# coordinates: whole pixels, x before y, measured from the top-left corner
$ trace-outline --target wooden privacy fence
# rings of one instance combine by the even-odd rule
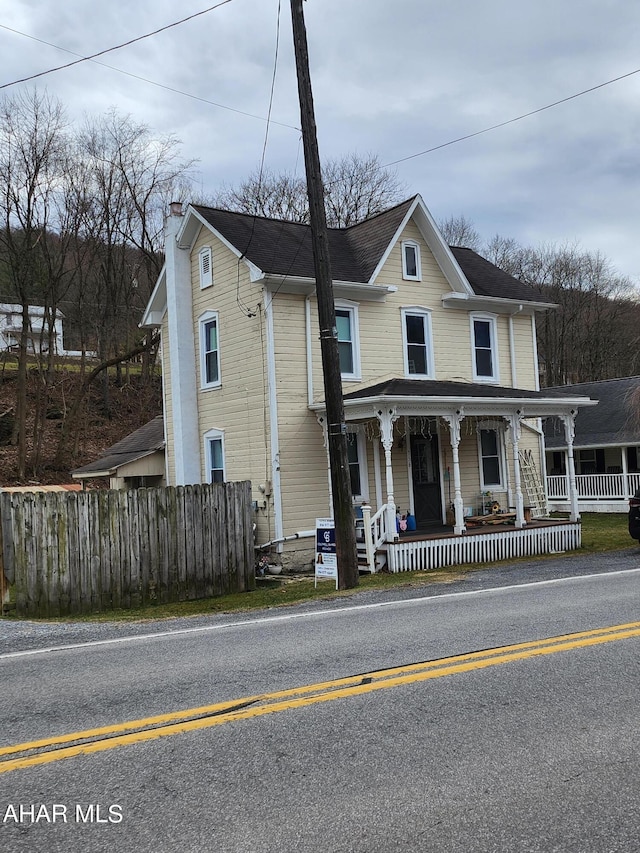
[[[254,556],[250,482],[129,490],[103,490],[67,493],[0,493],[3,568],[10,583],[15,583],[17,616],[43,617],[76,614],[209,597],[234,592],[247,591],[255,587]]]

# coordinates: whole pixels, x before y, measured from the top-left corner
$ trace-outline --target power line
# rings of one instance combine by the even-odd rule
[[[629,72],[607,81],[561,99],[552,103],[530,111],[526,113],[475,132],[465,135],[405,157],[384,164],[382,168],[386,168],[424,155],[505,126],[567,102],[639,73],[640,69]]]
[[[264,117],[204,98],[133,73],[103,62],[88,57],[87,60],[95,64],[108,69],[148,84],[165,90],[218,108],[263,121],[268,120]],[[82,55],[63,47],[4,25],[0,24],[0,28],[61,51],[85,59]],[[270,123],[300,132],[298,127],[271,119]],[[16,81],[12,84],[6,84],[5,88],[21,81]]]
[[[281,0],[278,0],[276,22],[276,34],[274,59],[267,116],[267,120],[259,169],[257,192],[259,198],[261,192],[270,126],[270,122],[274,96],[276,76],[278,64],[279,52],[280,30]],[[248,243],[241,256],[238,260],[238,270],[240,262],[246,255],[253,239],[255,227],[256,214],[254,214],[251,231]]]
[[[78,59],[66,64],[31,75],[12,82],[0,85],[0,90],[17,84],[25,82],[68,68],[86,61],[93,60],[98,57],[138,42],[180,25],[203,15],[231,2],[233,0],[220,0],[222,1],[208,8],[150,32],[117,45]],[[3,26],[4,29],[10,30],[11,28]]]

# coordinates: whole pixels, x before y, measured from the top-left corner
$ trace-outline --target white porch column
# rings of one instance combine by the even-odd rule
[[[580,521],[575,470],[574,451],[575,425],[575,417],[576,413],[573,409],[569,414],[561,416],[564,423],[567,446],[567,466],[568,494],[570,505],[570,521]]]
[[[515,528],[521,528],[525,526],[524,513],[524,502],[521,481],[521,476],[519,454],[519,442],[521,435],[521,414],[519,411],[514,414],[509,416],[508,424],[512,446],[514,474],[516,516],[515,523]]]
[[[323,432],[323,441],[327,457],[328,494],[329,496],[329,510],[328,517],[333,518],[333,509],[332,488],[331,473],[329,449],[328,435],[327,420],[325,416],[321,415],[317,417],[318,422],[322,428]]]
[[[459,447],[461,436],[461,423],[464,417],[463,410],[460,409],[450,414],[445,414],[442,416],[449,426],[453,465],[454,493],[454,512],[455,516],[454,533],[460,536],[466,529],[464,522],[464,507],[461,489],[461,482],[459,456]]]
[[[396,526],[396,510],[392,466],[393,425],[398,416],[395,409],[375,411],[380,424],[380,438],[385,454],[385,479],[387,494],[386,502],[387,508],[386,518],[387,540],[392,541],[398,537]]]
[[[627,447],[626,445],[621,448],[621,463],[623,482],[623,491],[624,499],[628,501],[632,494],[630,486],[628,466]]]

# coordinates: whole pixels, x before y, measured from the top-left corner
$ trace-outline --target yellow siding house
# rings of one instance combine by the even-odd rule
[[[536,290],[511,277],[469,249],[447,246],[420,196],[415,196],[390,210],[347,229],[330,229],[330,248],[354,507],[372,528],[377,549],[410,537],[471,537],[473,520],[499,507],[514,532],[523,530],[532,516],[544,515],[544,447],[541,418],[561,417],[570,436],[578,406],[592,404],[588,398],[538,388],[535,313],[552,309]],[[279,551],[284,562],[301,564],[312,557],[314,520],[331,514],[323,382],[310,228],[304,225],[200,206],[174,204],[166,226],[166,263],[144,314],[143,325],[162,330],[167,484],[249,479],[253,486],[257,543]],[[396,518],[405,517],[411,530],[399,532]],[[568,453],[568,489],[571,494],[572,458]],[[569,521],[578,523],[575,495]]]

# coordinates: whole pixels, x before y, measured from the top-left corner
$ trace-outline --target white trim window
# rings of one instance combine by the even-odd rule
[[[218,312],[208,311],[199,318],[199,326],[201,377],[201,389],[219,387],[221,383],[220,372],[219,345],[219,321]]]
[[[402,241],[402,261],[403,279],[421,281],[421,266],[420,247],[418,243],[414,241]]]
[[[212,249],[208,246],[201,249],[198,256],[199,260],[199,266],[200,288],[203,289],[213,285],[212,254]]]
[[[501,431],[495,428],[483,428],[480,423],[478,431],[478,449],[480,464],[480,473],[481,489],[504,489],[504,449]]]
[[[349,474],[352,497],[355,502],[359,502],[368,501],[369,496],[368,479],[368,472],[366,460],[366,447],[365,436],[359,432],[347,431],[347,453],[349,469]]]
[[[343,379],[360,380],[360,362],[358,320],[358,310],[356,305],[343,302],[336,302],[335,312],[341,375]]]
[[[402,309],[402,323],[404,371],[406,377],[425,378],[435,378],[431,317],[431,312],[425,309],[411,307]]]
[[[497,327],[495,315],[477,314],[470,315],[471,331],[473,377],[475,381],[495,382],[499,381],[497,341]]]
[[[210,429],[204,436],[205,468],[206,481],[210,483],[222,483],[226,481],[224,458],[224,435],[223,431],[216,429]]]

